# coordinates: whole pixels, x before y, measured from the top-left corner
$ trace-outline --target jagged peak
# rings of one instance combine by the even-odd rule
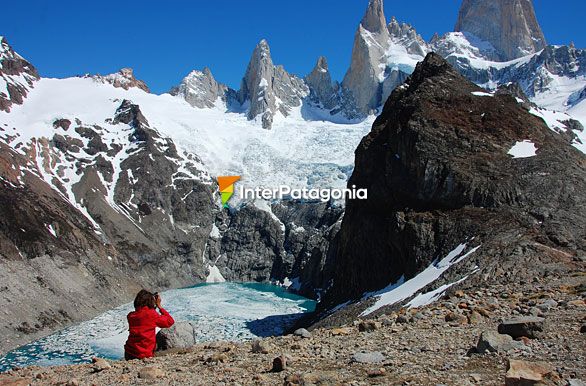
[[[384,13],[383,0],[370,0],[365,14],[361,22],[362,27],[368,31],[377,33],[385,30],[386,26],[386,19]]]
[[[139,105],[135,104],[130,100],[124,99],[119,106],[116,111],[114,117],[113,123],[115,124],[122,123],[127,124],[134,128],[138,128],[142,125],[148,127],[148,122],[142,113],[140,109]]]
[[[148,93],[150,92],[149,88],[144,81],[137,79],[134,75],[133,69],[129,67],[126,67],[119,70],[118,72],[109,74],[104,76],[98,75],[92,76],[93,79],[99,81],[112,84],[114,87],[121,88],[127,90],[133,87],[139,88]]]
[[[321,55],[318,59],[314,68],[313,71],[324,72],[329,72],[329,68],[328,63],[326,57],[322,56]]]

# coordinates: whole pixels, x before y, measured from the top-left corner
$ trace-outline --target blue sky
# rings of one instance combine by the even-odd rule
[[[274,63],[283,64],[288,71],[303,76],[311,70],[320,54],[327,56],[334,79],[341,80],[349,64],[354,33],[367,5],[368,0],[246,0],[143,1],[137,2],[103,0],[99,2],[30,0],[6,2],[2,7],[2,21],[0,31],[17,51],[31,61],[45,77],[63,77],[86,73],[111,73],[122,67],[133,67],[138,78],[145,80],[154,93],[166,92],[191,70],[209,66],[218,80],[237,89],[252,50],[261,37],[269,41]],[[586,35],[583,28],[583,17],[586,13],[586,3],[582,0],[534,0],[537,15],[549,44],[566,44],[573,40],[578,48],[586,48]],[[385,12],[388,19],[394,14],[399,20],[411,23],[427,40],[436,32],[442,33],[453,30],[461,0],[429,0],[407,1],[385,0]]]

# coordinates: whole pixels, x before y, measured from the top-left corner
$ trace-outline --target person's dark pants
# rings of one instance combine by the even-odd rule
[[[124,359],[127,361],[139,359],[139,358],[136,357],[126,352],[125,351]]]

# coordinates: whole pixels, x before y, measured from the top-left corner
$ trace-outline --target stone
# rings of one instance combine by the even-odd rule
[[[348,327],[344,327],[346,328],[335,328],[331,330],[331,334],[334,336],[349,335],[352,331],[352,329]]]
[[[358,330],[361,332],[372,332],[378,329],[380,325],[376,322],[371,320],[366,320],[368,321],[361,321],[358,325]]]
[[[383,362],[386,359],[384,355],[380,352],[357,352],[359,353],[354,353],[352,356],[352,361],[360,363],[367,363],[374,364]]]
[[[476,311],[472,311],[468,316],[468,322],[471,324],[476,324],[480,323],[483,319],[482,315]]]
[[[227,362],[228,358],[228,356],[224,353],[214,353],[206,358],[205,361],[207,363],[223,363]]]
[[[112,367],[109,362],[104,359],[95,357],[93,358],[92,359],[94,372],[99,372],[110,369]]]
[[[165,372],[160,368],[156,366],[148,366],[139,370],[138,377],[142,379],[154,379],[161,378],[165,377]]]
[[[405,315],[398,315],[396,319],[396,323],[400,324],[404,324],[409,322],[409,320],[407,316]]]
[[[511,336],[516,339],[524,336],[531,339],[535,339],[540,337],[543,335],[544,323],[544,319],[539,317],[520,317],[504,321],[498,326],[498,332],[502,334],[506,334]]]
[[[529,362],[521,360],[516,360],[510,359],[508,362],[507,371],[505,377],[505,386],[525,386],[541,384],[544,379],[555,370],[554,367],[546,363],[540,362]]]
[[[372,378],[376,377],[380,377],[386,375],[386,370],[384,367],[380,367],[382,368],[368,370],[367,373],[368,377]]]
[[[549,310],[558,306],[558,304],[555,300],[551,299],[548,299],[543,302],[537,305],[537,308],[544,312],[546,312],[551,311]]]
[[[508,335],[500,334],[496,332],[488,330],[482,332],[479,338],[476,348],[477,353],[482,354],[490,352],[506,352],[517,349],[521,350],[528,348],[521,342],[514,341],[512,337]]]
[[[567,386],[586,386],[586,382],[583,381],[579,379],[571,379],[567,381]]]
[[[157,351],[181,348],[188,348],[193,346],[196,344],[195,331],[195,327],[191,322],[181,321],[182,322],[177,322],[170,328],[166,329],[162,329],[156,334],[157,347]]]
[[[465,315],[453,312],[449,312],[451,313],[446,314],[445,318],[444,318],[446,322],[459,324],[463,324],[467,323],[468,319]]]
[[[251,346],[251,352],[253,353],[257,353],[268,354],[268,349],[266,345],[262,340],[257,339],[252,341]]]
[[[282,355],[273,359],[272,367],[271,372],[279,372],[284,371],[287,367],[287,358],[283,355]]]
[[[311,338],[311,333],[307,330],[304,328],[300,328],[294,331],[294,335],[299,336],[305,338]]]
[[[66,385],[67,386],[79,386],[80,384],[79,380],[75,379],[77,378],[73,378],[67,382]]]

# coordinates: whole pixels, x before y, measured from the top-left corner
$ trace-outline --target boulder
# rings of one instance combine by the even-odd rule
[[[299,336],[305,338],[311,338],[311,333],[307,330],[304,328],[300,328],[294,331],[294,335]]]
[[[554,367],[546,363],[540,362],[529,362],[521,360],[514,360],[510,359],[508,363],[507,370],[505,377],[505,386],[527,386],[541,384],[547,376],[554,372]]]
[[[370,320],[366,321],[361,321],[358,325],[358,330],[361,332],[371,332],[377,330],[380,326],[380,324],[374,321]]]
[[[281,356],[274,358],[272,367],[271,372],[279,372],[284,371],[287,367],[287,359],[285,356],[281,355]]]
[[[508,335],[500,334],[496,332],[492,331],[483,331],[480,336],[476,347],[476,351],[481,354],[491,352],[506,352],[517,349],[521,350],[527,347],[521,342],[514,341],[512,337]]]
[[[190,322],[176,322],[170,329],[163,329],[158,332],[156,336],[157,346],[157,351],[179,348],[186,348],[194,346],[196,344],[195,331],[194,325]]]
[[[532,339],[538,338],[542,336],[544,325],[544,319],[539,317],[522,317],[503,321],[498,327],[498,332],[502,334],[506,334],[516,339],[518,338],[525,337]]]

